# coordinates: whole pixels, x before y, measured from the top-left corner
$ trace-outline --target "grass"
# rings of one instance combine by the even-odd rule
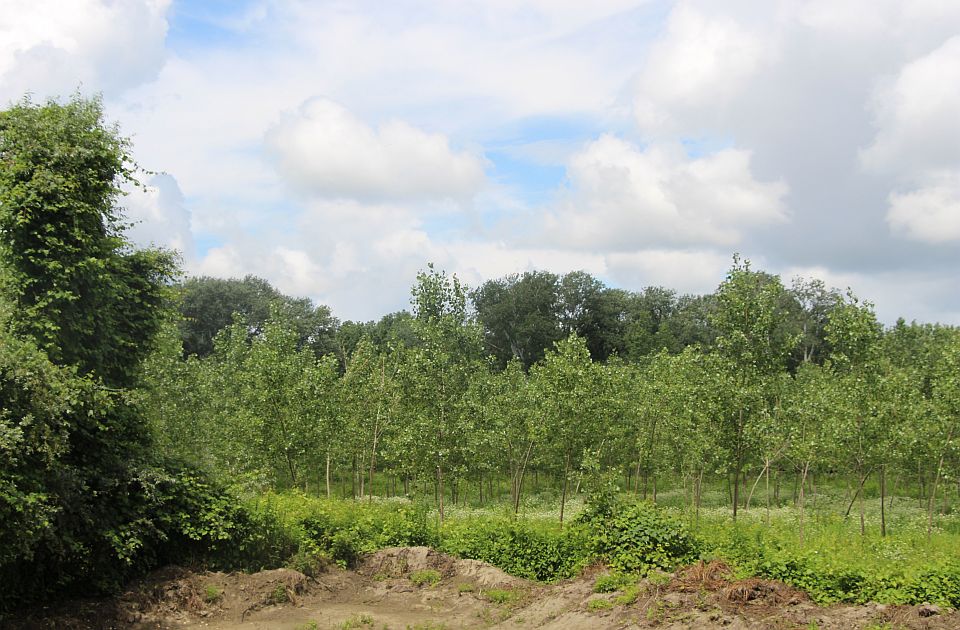
[[[805,590],[819,603],[876,601],[890,604],[929,602],[960,608],[960,512],[938,515],[928,540],[926,513],[915,496],[888,497],[886,515],[887,537],[880,537],[880,503],[869,483],[865,489],[864,514],[865,535],[861,535],[858,504],[847,519],[842,516],[849,504],[846,487],[823,480],[807,497],[802,539],[800,535],[800,513],[786,497],[767,511],[764,497],[754,496],[753,507],[741,510],[735,523],[723,491],[708,488],[698,515],[692,511],[683,490],[660,490],[657,504],[671,516],[685,521],[698,542],[699,558],[725,560],[740,578],[754,575],[782,580]],[[299,565],[326,558],[345,566],[370,551],[389,546],[428,545],[455,556],[486,561],[516,576],[543,581],[571,578],[594,559],[589,534],[574,523],[584,497],[578,495],[567,505],[568,522],[564,528],[558,524],[556,498],[552,492],[527,496],[518,518],[505,503],[448,507],[442,528],[432,505],[400,498],[367,501],[327,500],[292,492],[263,495],[253,501],[254,508],[275,518],[281,537],[302,550]],[[600,592],[626,591],[629,579],[611,575],[598,578],[595,588]],[[435,584],[439,577],[428,573],[411,579],[420,586]],[[653,574],[650,581],[670,578]]]
[[[375,623],[374,619],[370,614],[363,613],[353,615],[344,621],[338,626],[339,630],[353,630],[366,627],[372,627]]]
[[[493,603],[500,604],[507,604],[515,602],[519,599],[519,593],[510,589],[489,589],[485,594],[488,600]]]
[[[426,586],[431,587],[437,585],[441,580],[441,575],[438,571],[430,569],[415,571],[410,573],[410,579],[416,586],[421,587]]]
[[[623,590],[625,587],[636,584],[638,577],[634,575],[613,572],[601,575],[595,581],[593,590],[597,593],[610,593]]]
[[[614,607],[614,602],[608,599],[599,598],[590,600],[587,604],[587,610],[595,612],[609,610]]]
[[[205,602],[210,603],[214,603],[220,600],[223,594],[223,591],[217,587],[213,585],[207,585],[204,590],[204,598]]]

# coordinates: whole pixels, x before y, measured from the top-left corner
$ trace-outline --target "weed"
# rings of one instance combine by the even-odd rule
[[[272,592],[269,598],[269,602],[273,604],[281,604],[289,601],[289,595],[286,586],[282,584],[278,584]]]
[[[208,603],[214,603],[220,600],[223,594],[222,590],[213,585],[206,585],[204,592],[204,600]]]
[[[594,592],[599,593],[609,593],[622,590],[628,586],[636,583],[637,579],[635,576],[614,572],[599,576],[596,580],[594,586]]]
[[[416,586],[421,587],[425,586],[433,587],[441,581],[441,576],[438,571],[430,569],[424,569],[426,570],[415,571],[410,574],[410,579]]]
[[[489,601],[499,604],[504,604],[511,603],[517,600],[519,596],[515,591],[507,589],[491,589],[486,592],[486,596]]]
[[[613,602],[607,599],[594,599],[589,601],[587,605],[587,609],[595,612],[608,610],[613,608],[614,604]]]
[[[614,602],[619,605],[628,606],[626,605],[631,605],[637,601],[640,593],[640,586],[636,584],[632,584],[627,586],[623,589],[622,593],[614,598]]]
[[[339,630],[352,630],[364,627],[372,627],[374,624],[374,620],[371,615],[364,613],[356,614],[343,621],[339,626]]]
[[[318,630],[319,626],[318,622],[314,620],[309,620],[311,621],[306,622],[295,627],[295,630]]]
[[[475,588],[473,584],[465,582],[466,583],[460,583],[457,587],[458,593],[469,593],[474,592]]]

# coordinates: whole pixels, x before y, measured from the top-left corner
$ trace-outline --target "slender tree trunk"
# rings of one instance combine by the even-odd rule
[[[331,480],[330,476],[331,468],[331,457],[329,452],[327,452],[326,459],[326,495],[328,499],[331,497]]]
[[[762,479],[769,469],[769,464],[770,460],[766,457],[764,460],[764,466],[754,482],[748,495],[746,501],[745,506],[745,510],[749,510],[751,503],[752,497],[761,479]],[[769,478],[769,475],[766,476]]]
[[[799,490],[799,495],[798,499],[799,503],[800,519],[800,540],[801,546],[804,542],[804,535],[805,533],[804,528],[805,522],[804,490],[805,482],[809,467],[809,460],[804,463]]]
[[[873,470],[869,470],[866,475],[860,476],[860,480],[854,494],[846,511],[844,517],[845,518],[849,517],[850,512],[854,504],[857,500],[860,495],[866,480],[866,478]]]
[[[881,512],[881,537],[886,537],[885,504],[886,497],[885,478],[885,466],[881,465],[879,471],[880,490],[881,498],[880,504]]]
[[[769,480],[770,476],[769,472],[770,468],[769,465],[765,467],[766,471],[765,480],[765,487],[766,509],[766,523],[769,528],[770,525],[770,520],[771,508],[770,495]]]
[[[932,489],[928,503],[928,522],[927,535],[928,541],[932,536],[932,531],[935,503],[939,482],[942,472],[943,464],[946,452],[946,446],[941,454],[935,476]],[[951,443],[953,435],[953,427],[951,427],[945,445],[949,445]]]
[[[565,462],[561,505],[560,516],[560,522],[562,526],[564,517],[565,503],[567,492],[570,457],[568,453],[565,457]]]
[[[700,468],[699,473],[697,478],[695,494],[695,518],[697,523],[699,523],[699,518],[701,502],[702,491],[703,468]]]
[[[439,513],[440,523],[442,524],[444,520],[444,483],[442,466],[438,465],[437,468],[438,485],[439,507]]]

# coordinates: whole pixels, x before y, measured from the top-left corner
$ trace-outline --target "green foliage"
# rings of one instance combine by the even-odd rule
[[[590,600],[587,604],[587,610],[594,612],[603,611],[612,609],[614,605],[614,602],[608,599],[600,598]]]
[[[426,586],[433,587],[441,581],[441,576],[438,571],[430,569],[411,572],[410,579],[416,586],[421,587]]]
[[[528,520],[516,520],[490,516],[485,518],[470,518],[451,520],[444,525],[439,549],[460,557],[484,561],[499,567],[512,575],[542,581],[554,581],[575,576],[590,560],[584,530],[578,527],[562,528],[552,522]]]
[[[204,590],[204,600],[208,603],[213,603],[219,601],[223,595],[223,591],[217,587],[213,585],[207,585]]]
[[[519,599],[519,594],[517,591],[509,589],[489,589],[485,594],[488,600],[497,604],[507,604],[512,603],[518,599]]]
[[[610,515],[600,512],[585,511],[579,518],[589,529],[591,551],[598,556],[604,558],[611,567],[621,572],[636,572],[644,574],[653,569],[672,569],[678,565],[693,560],[699,553],[699,544],[682,523],[650,503],[641,502],[616,507]]]
[[[637,579],[636,576],[622,573],[613,572],[604,574],[598,577],[594,584],[594,592],[599,593],[609,593],[622,590],[626,587],[636,583]]]
[[[928,543],[922,521],[915,527],[901,522],[899,538],[864,538],[858,534],[858,526],[836,518],[821,517],[809,522],[805,539],[801,541],[791,519],[775,518],[770,526],[758,521],[744,521],[732,526],[727,518],[711,516],[705,518],[697,530],[709,555],[722,557],[734,565],[739,576],[757,576],[781,580],[805,591],[818,603],[826,604],[838,602],[861,603],[919,604],[929,602],[952,608],[960,607],[960,559],[957,555],[955,535],[942,534]]]
[[[342,630],[354,630],[358,628],[369,627],[374,626],[374,618],[370,615],[366,613],[361,613],[353,615],[340,624],[339,627]]]
[[[434,529],[429,522],[427,510],[422,507],[402,502],[383,502],[363,504],[309,498],[294,494],[268,497],[266,503],[276,502],[278,506],[288,514],[288,520],[297,523],[304,539],[312,548],[325,554],[342,566],[352,565],[361,554],[392,546],[435,546],[437,539]]]
[[[296,331],[298,348],[309,347],[318,357],[335,351],[334,335],[337,323],[326,306],[314,306],[309,299],[286,296],[279,292],[264,279],[249,275],[241,279],[227,279],[204,277],[189,278],[179,287],[181,320],[179,326],[185,356],[196,355],[203,358],[213,352],[214,340],[219,332],[233,323],[235,315],[239,314],[247,324],[250,335],[257,335],[271,316],[271,309],[279,309]]]
[[[122,193],[121,185],[135,181],[127,140],[104,122],[101,101],[75,97],[64,105],[53,101],[38,106],[26,99],[0,114],[0,235],[0,293],[17,307],[11,324],[16,334],[33,338],[55,364],[76,366],[81,374],[93,373],[112,386],[129,386],[135,381],[138,365],[151,348],[153,337],[165,317],[166,283],[174,273],[174,258],[165,252],[131,249],[124,238],[122,217],[116,205]]]

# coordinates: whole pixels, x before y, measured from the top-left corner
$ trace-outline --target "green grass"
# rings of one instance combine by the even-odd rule
[[[600,611],[611,610],[614,606],[614,602],[608,599],[591,599],[587,605],[587,609],[595,612]]]
[[[432,506],[403,499],[360,501],[319,499],[294,492],[262,495],[248,504],[257,522],[269,525],[253,547],[266,550],[265,558],[280,557],[283,549],[300,550],[295,566],[305,566],[320,558],[348,566],[365,553],[389,546],[427,545],[459,557],[486,561],[516,576],[547,582],[572,577],[597,558],[598,549],[628,554],[620,572],[629,576],[631,566],[672,570],[670,540],[676,541],[672,523],[684,524],[692,541],[682,548],[685,560],[722,558],[731,565],[739,577],[754,575],[782,580],[808,592],[818,602],[934,603],[953,608],[960,608],[960,513],[939,515],[928,541],[926,514],[912,497],[896,497],[887,513],[887,537],[879,536],[879,499],[865,492],[865,535],[861,535],[857,504],[848,519],[842,516],[849,502],[844,488],[822,484],[807,498],[802,541],[800,535],[800,512],[790,504],[765,510],[765,501],[755,498],[752,509],[740,511],[735,524],[719,490],[708,491],[697,518],[682,491],[662,491],[658,497],[667,505],[656,508],[663,518],[640,511],[638,520],[628,520],[618,539],[609,538],[611,529],[575,523],[578,500],[569,521],[561,528],[545,499],[531,495],[529,504],[540,509],[515,518],[503,504],[482,508],[450,508],[442,528]],[[597,589],[614,593],[626,587],[627,577],[600,576]],[[661,556],[648,559],[632,539],[636,531],[645,532],[637,541]]]
[[[489,589],[485,594],[488,600],[497,604],[507,604],[512,603],[519,599],[519,593],[510,589]]]
[[[410,579],[416,586],[421,587],[426,586],[431,587],[437,585],[441,580],[441,575],[438,571],[430,569],[415,571],[410,574]]]
[[[339,630],[354,630],[366,627],[371,627],[375,624],[374,619],[370,614],[363,613],[353,615],[344,621],[338,626]]]
[[[213,585],[207,585],[204,590],[204,600],[208,603],[212,603],[216,602],[221,599],[223,593],[221,589]]]

